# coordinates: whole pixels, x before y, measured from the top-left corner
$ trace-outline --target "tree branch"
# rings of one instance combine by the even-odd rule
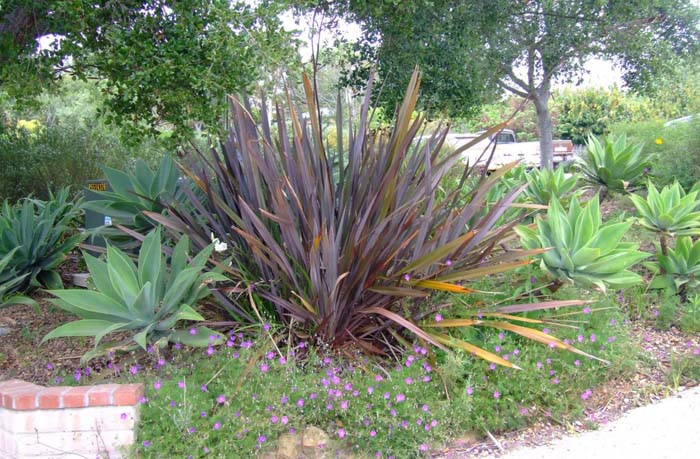
[[[529,93],[531,90],[531,86],[516,76],[515,75],[511,67],[504,65],[503,66],[504,70],[507,75],[513,82],[519,86],[525,91]]]
[[[531,98],[529,94],[525,92],[508,85],[502,81],[499,80],[498,83],[499,86],[508,91],[523,98],[527,99]]]

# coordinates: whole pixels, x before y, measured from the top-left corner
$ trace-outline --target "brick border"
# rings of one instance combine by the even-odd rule
[[[128,406],[135,405],[144,394],[143,384],[109,384],[90,386],[68,386],[46,387],[16,379],[0,382],[0,407],[18,411],[26,410],[76,408],[103,406]]]
[[[21,380],[0,381],[0,457],[15,459],[44,459],[53,458],[67,454],[88,457],[123,459],[130,457],[128,452],[136,438],[135,428],[139,418],[140,402],[144,394],[144,386],[140,384],[108,384],[88,386],[68,386],[46,387]]]

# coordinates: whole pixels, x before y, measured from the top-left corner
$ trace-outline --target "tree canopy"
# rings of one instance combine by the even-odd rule
[[[366,30],[357,46],[359,50],[373,49],[373,53],[363,52],[356,55],[359,59],[373,58],[377,60],[378,72],[387,90],[382,94],[387,104],[396,103],[394,87],[401,87],[414,63],[424,70],[424,92],[432,107],[451,113],[458,113],[477,103],[493,90],[494,82],[509,91],[533,102],[537,110],[543,166],[551,166],[552,128],[548,105],[553,81],[571,81],[581,74],[585,60],[592,56],[605,56],[618,59],[628,81],[643,80],[655,72],[672,56],[692,55],[698,51],[699,21],[698,7],[681,0],[592,1],[588,0],[499,0],[466,2],[454,0],[381,1],[348,1],[322,2],[359,21]]]
[[[0,0],[0,85],[10,94],[25,99],[53,86],[61,75],[69,74],[77,78],[99,80],[106,95],[106,115],[112,120],[139,130],[152,130],[165,123],[181,134],[191,129],[193,121],[214,127],[224,112],[226,105],[225,95],[248,88],[266,78],[282,63],[292,61],[297,57],[294,39],[281,28],[279,13],[286,5],[282,2],[264,1],[255,6],[245,1],[199,0],[123,0],[118,2],[90,0]]]

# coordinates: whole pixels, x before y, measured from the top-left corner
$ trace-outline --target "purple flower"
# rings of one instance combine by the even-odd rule
[[[397,394],[395,398],[396,400],[396,402],[400,402],[404,401],[406,397],[405,396],[404,394]]]
[[[452,260],[448,259],[445,262],[446,266],[451,266],[452,264]]]
[[[587,400],[592,395],[592,391],[590,389],[586,389],[581,395],[581,399],[583,400]]]
[[[586,314],[590,314],[591,311],[590,307],[586,306],[585,308],[584,306],[583,313]]]
[[[191,328],[189,331],[190,335],[196,335],[197,333],[197,332],[196,328]]]
[[[422,451],[427,451],[428,449],[428,445],[426,443],[422,443],[419,447],[419,450]]]
[[[576,366],[580,366],[581,364],[580,360],[576,359],[578,360],[575,360],[574,365]]]
[[[468,388],[467,386],[466,392],[468,395],[472,395],[474,391],[473,387],[469,386]]]
[[[181,389],[185,388],[185,382],[183,381],[179,381],[178,383],[178,387]]]
[[[407,273],[404,277],[404,279],[407,283],[408,282],[411,280],[411,276],[408,274]]]
[[[493,396],[495,399],[499,399],[501,397],[501,393],[498,391],[494,391]]]
[[[591,334],[589,338],[591,342],[595,342],[596,340],[596,336],[595,334]]]
[[[126,420],[128,417],[127,413],[121,413],[120,417],[122,420]]]
[[[80,369],[76,369],[74,373],[74,378],[76,382],[80,381],[82,373]]]
[[[144,440],[146,441],[142,441],[144,442],[142,443],[144,447],[149,447],[151,444],[152,443],[148,440]]]
[[[375,430],[371,430],[369,434],[371,437],[375,437],[376,435],[377,434]]]
[[[225,399],[225,395],[222,394],[217,397],[217,403],[221,404],[225,403],[226,397]]]
[[[264,373],[265,373],[269,370],[269,366],[265,363],[262,363],[260,366],[260,371]]]
[[[263,326],[263,328],[265,331],[269,331],[271,327],[269,323],[265,323]]]
[[[134,375],[138,374],[139,370],[139,366],[137,365],[132,365],[130,368],[130,372],[133,376]]]
[[[261,444],[265,442],[266,441],[266,437],[265,435],[261,435],[257,438],[257,442]]]
[[[302,407],[303,407],[305,402],[303,398],[299,398],[301,399],[298,399],[296,405],[297,403],[297,406],[301,408]]]
[[[443,320],[443,316],[442,315],[438,313],[439,314],[436,314],[434,318],[435,320],[435,322],[441,322]]]
[[[277,416],[276,415],[272,415],[274,416],[271,416],[270,421],[272,424],[276,424],[278,421],[279,420]]]
[[[289,422],[288,417],[283,415],[280,420],[280,421],[282,425],[285,425]]]
[[[345,430],[342,428],[341,428],[337,430],[337,436],[340,438],[345,438],[346,434],[347,434]]]
[[[200,390],[203,392],[208,392],[208,389],[206,384],[202,384],[200,387]]]

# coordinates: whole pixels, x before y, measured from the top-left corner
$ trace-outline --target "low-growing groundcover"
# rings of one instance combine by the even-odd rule
[[[606,309],[608,300],[602,299],[579,312],[566,311],[564,318],[574,321],[579,328],[558,329],[556,334],[584,351],[610,361],[610,365],[493,330],[468,329],[474,342],[516,364],[522,371],[497,366],[459,351],[434,354],[418,345],[399,362],[370,360],[362,356],[318,355],[314,348],[302,342],[289,349],[281,346],[287,334],[262,327],[229,332],[226,345],[204,349],[174,345],[171,355],[158,356],[152,351],[145,362],[108,364],[119,382],[144,382],[147,394],[142,401],[137,443],[131,457],[157,458],[162,457],[256,457],[276,450],[280,435],[301,432],[310,425],[324,430],[329,436],[328,451],[342,451],[360,457],[427,457],[443,448],[452,439],[468,431],[481,435],[515,429],[545,417],[560,423],[581,416],[584,402],[602,381],[631,372],[636,358],[618,309]],[[91,370],[83,368],[55,382],[83,384]]]

